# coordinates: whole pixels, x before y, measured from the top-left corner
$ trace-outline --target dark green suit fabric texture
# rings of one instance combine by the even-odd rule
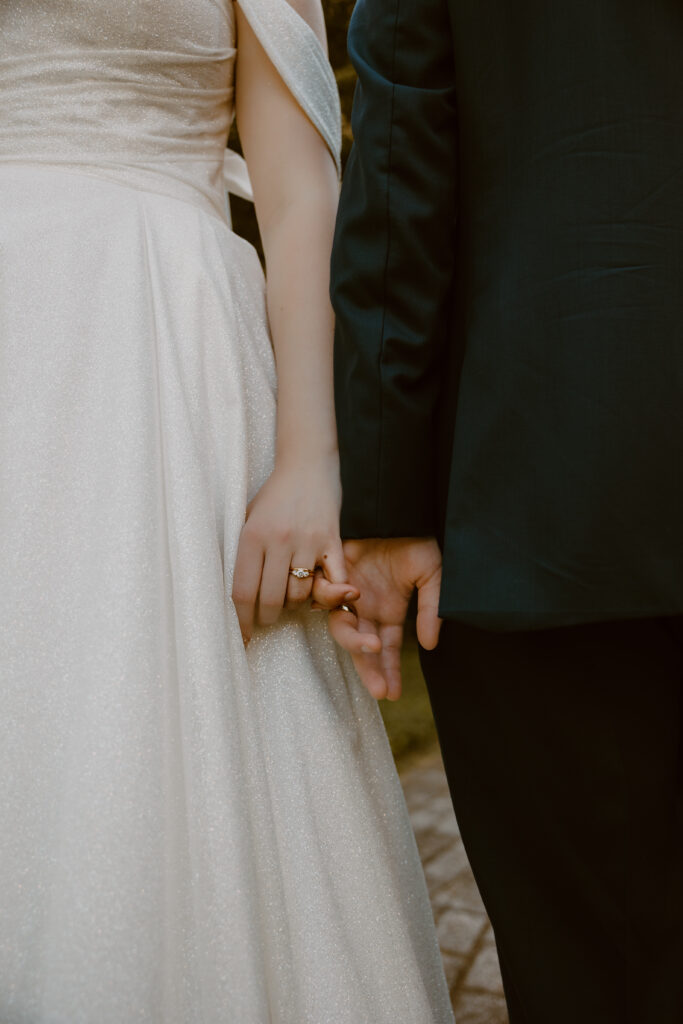
[[[513,0],[358,0],[351,23],[348,48],[359,77],[353,112],[354,145],[345,176],[332,262],[332,297],[337,317],[335,365],[343,492],[342,530],[345,538],[437,535],[445,552],[441,614],[493,630],[521,630],[683,612],[683,4],[676,0],[573,0],[571,4]]]

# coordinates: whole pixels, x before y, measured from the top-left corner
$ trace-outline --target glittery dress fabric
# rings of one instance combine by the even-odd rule
[[[246,507],[272,466],[276,378],[265,307],[263,274],[254,249],[229,229],[222,179],[236,164],[223,156],[232,115],[236,41],[233,5],[215,0],[13,0],[0,5],[0,1022],[9,1024],[443,1024],[452,1018],[422,871],[379,712],[314,611],[288,615],[244,649],[230,594],[234,558]],[[334,80],[311,31],[284,0],[244,0],[243,9],[291,90],[338,158],[339,122]],[[238,167],[235,188],[248,189]]]

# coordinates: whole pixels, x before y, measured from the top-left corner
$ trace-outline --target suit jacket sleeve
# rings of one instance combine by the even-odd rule
[[[447,315],[453,276],[456,193],[456,133],[452,34],[446,0],[358,0],[349,31],[349,54],[358,74],[352,119],[354,143],[344,180],[332,260],[332,299],[337,319],[335,347],[335,392],[343,487],[342,534],[346,538],[431,535],[435,532],[436,410],[448,334]]]

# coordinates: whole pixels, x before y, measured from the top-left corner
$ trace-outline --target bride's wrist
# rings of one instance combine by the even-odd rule
[[[276,445],[275,468],[283,470],[308,473],[313,472],[339,471],[339,452],[336,444],[323,445],[313,443],[283,444]]]

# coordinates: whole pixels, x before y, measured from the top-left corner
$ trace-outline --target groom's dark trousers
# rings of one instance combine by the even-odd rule
[[[495,930],[512,1024],[683,1024],[682,866],[683,506],[683,7],[680,0],[489,0],[357,0],[348,47],[359,77],[353,112],[354,145],[344,182],[333,260],[333,300],[337,316],[336,397],[342,467],[344,537],[438,536],[444,555],[441,643],[423,661],[460,828]]]

